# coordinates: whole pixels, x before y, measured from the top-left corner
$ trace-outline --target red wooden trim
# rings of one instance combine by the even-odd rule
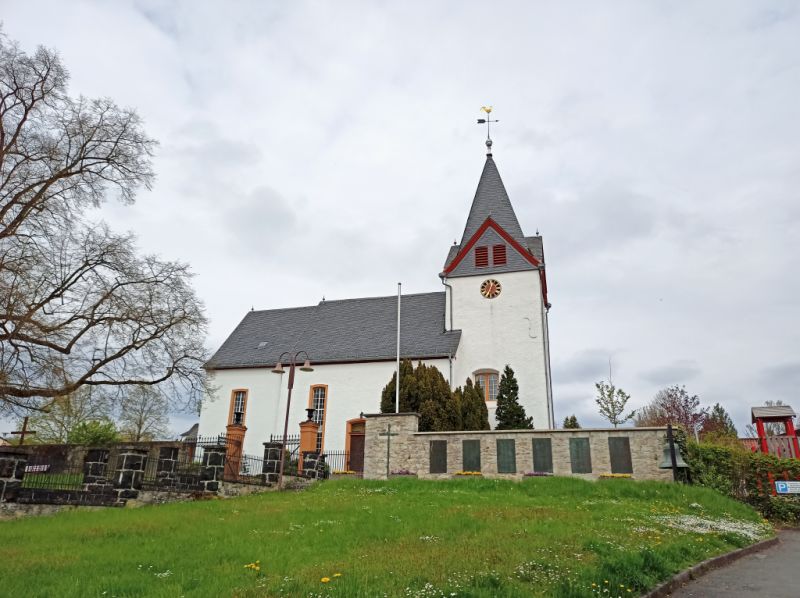
[[[794,458],[800,458],[800,447],[793,422],[791,416],[785,420],[785,431],[786,435],[792,439],[792,443],[794,448]]]
[[[548,300],[547,293],[547,283],[546,279],[545,268],[541,268],[539,271],[542,294],[545,307],[548,308],[550,307]]]
[[[769,454],[768,444],[763,420],[757,417],[756,425],[761,447],[761,452],[765,454]]]
[[[469,252],[488,228],[491,227],[525,259],[533,265],[538,267],[540,265],[539,261],[526,250],[503,229],[489,216],[464,247],[459,252],[449,265],[445,268],[444,273],[448,274],[453,271]]]

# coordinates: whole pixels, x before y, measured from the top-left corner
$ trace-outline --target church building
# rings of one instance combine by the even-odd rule
[[[487,141],[488,152],[460,243],[450,247],[439,276],[441,290],[401,296],[400,357],[438,367],[453,389],[471,378],[482,390],[493,422],[500,376],[506,364],[514,369],[519,385],[519,399],[537,429],[554,429],[548,330],[548,304],[542,236],[525,236],[510,201],[491,152],[491,141]],[[317,443],[320,450],[349,450],[354,437],[364,432],[361,414],[379,412],[381,392],[396,370],[397,296],[322,301],[312,306],[249,312],[204,367],[213,376],[214,394],[204,401],[200,421],[200,435],[215,435],[233,431],[244,436],[243,453],[259,454],[271,434],[282,435],[287,402],[288,375],[272,372],[284,351],[306,350],[313,371],[296,370],[289,419],[289,434],[297,434],[309,408],[314,408],[313,417],[320,425]]]

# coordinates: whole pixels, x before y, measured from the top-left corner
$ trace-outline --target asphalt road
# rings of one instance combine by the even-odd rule
[[[800,530],[784,530],[779,532],[780,543],[766,550],[746,556],[728,565],[710,572],[670,595],[674,598],[715,598],[719,597],[732,598],[757,596],[767,598],[800,598]]]

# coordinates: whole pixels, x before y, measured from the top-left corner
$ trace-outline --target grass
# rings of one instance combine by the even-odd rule
[[[26,473],[23,479],[22,487],[27,488],[56,488],[66,490],[74,489],[79,490],[83,488],[83,473],[71,474],[30,473]]]
[[[66,512],[55,516],[0,522],[0,574],[3,595],[37,597],[115,597],[400,596],[556,596],[636,596],[684,567],[772,534],[754,510],[708,489],[672,484],[610,480],[594,483],[572,478],[533,478],[518,482],[468,478],[443,481],[400,479],[385,482],[348,479],[324,482],[302,492],[270,493],[237,498],[124,509]],[[709,533],[697,521],[713,526],[724,520],[728,526]]]

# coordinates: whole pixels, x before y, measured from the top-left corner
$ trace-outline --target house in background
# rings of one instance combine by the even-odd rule
[[[471,377],[483,392],[493,421],[499,378],[504,367],[509,364],[518,376],[520,401],[538,429],[554,428],[547,318],[549,307],[541,236],[525,237],[489,150],[460,243],[451,247],[439,277],[443,291],[402,296],[400,356],[437,367],[454,388]],[[290,434],[298,434],[298,424],[306,418],[306,408],[315,408],[313,419],[320,424],[317,445],[320,450],[349,450],[353,437],[363,434],[364,421],[359,414],[379,411],[381,391],[395,372],[397,321],[397,296],[324,301],[312,306],[249,312],[205,366],[217,389],[203,404],[199,432],[204,435],[232,432],[244,437],[243,452],[259,454],[271,434],[282,435],[287,401],[287,378],[271,372],[283,351],[306,350],[314,367],[312,372],[296,371],[290,417]]]

